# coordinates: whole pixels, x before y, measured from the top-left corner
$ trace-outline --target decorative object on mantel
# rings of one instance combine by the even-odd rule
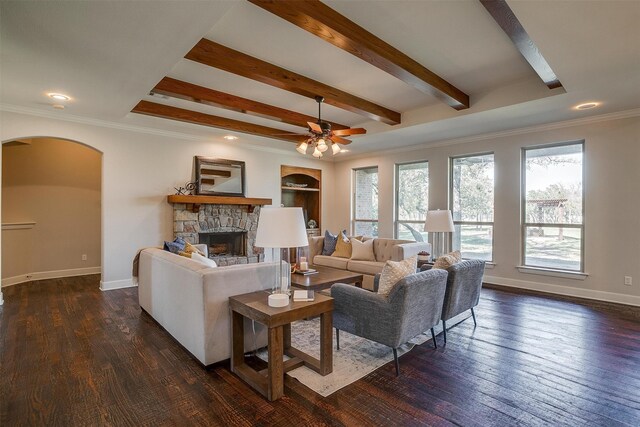
[[[283,307],[289,305],[289,294],[291,279],[291,272],[289,248],[308,245],[306,230],[303,218],[302,208],[296,207],[273,207],[261,209],[258,223],[255,246],[271,249],[273,260],[276,264],[275,283],[272,284],[272,293],[268,298],[268,304],[272,307]],[[283,248],[286,253],[284,260],[282,256]]]
[[[289,187],[296,188],[304,188],[308,187],[308,184],[304,183],[296,184],[297,183],[287,182],[284,184]]]
[[[245,162],[207,157],[199,156],[195,156],[195,162],[197,195],[211,195],[237,197],[244,197],[245,193],[244,190]]]
[[[176,191],[175,195],[187,195],[184,191],[188,191],[188,195],[194,195],[197,190],[197,181],[193,181],[191,182],[187,182],[184,187],[177,187],[179,188],[173,187]]]

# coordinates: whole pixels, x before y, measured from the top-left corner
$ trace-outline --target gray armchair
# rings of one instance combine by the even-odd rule
[[[387,297],[350,285],[335,283],[331,288],[331,294],[334,300],[333,325],[336,329],[337,347],[339,351],[339,331],[342,330],[391,347],[393,351],[397,376],[399,374],[397,347],[430,328],[434,345],[437,349],[437,345],[433,328],[440,321],[446,287],[447,273],[443,270],[433,270],[413,274],[402,279]]]
[[[474,325],[477,325],[474,309],[478,304],[484,271],[485,262],[478,260],[465,260],[455,264],[447,269],[448,274],[446,291],[443,305],[441,318],[443,323],[443,334],[445,345],[447,341],[447,336],[446,321],[462,313],[467,310],[471,310]]]

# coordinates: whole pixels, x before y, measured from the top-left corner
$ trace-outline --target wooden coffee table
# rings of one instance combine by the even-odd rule
[[[336,269],[328,267],[318,266],[310,266],[310,268],[317,270],[318,273],[305,276],[297,273],[291,274],[291,285],[297,288],[318,291],[327,289],[336,283],[353,283],[358,287],[362,287],[363,275],[358,273],[354,273],[346,270]]]
[[[324,376],[332,372],[333,351],[332,344],[332,322],[333,300],[330,296],[317,293],[313,302],[290,302],[288,306],[276,308],[268,306],[268,291],[259,291],[230,297],[229,304],[232,311],[232,343],[231,370],[242,379],[268,399],[272,401],[282,397],[284,393],[284,373],[300,366],[304,365]],[[244,316],[268,326],[268,368],[258,372],[247,365],[244,359]],[[320,315],[320,359],[311,356],[291,346],[291,322]],[[283,363],[283,353],[292,358]]]

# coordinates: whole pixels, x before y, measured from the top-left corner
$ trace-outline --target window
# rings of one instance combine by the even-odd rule
[[[494,197],[494,155],[490,153],[478,155],[451,158],[451,207],[455,230],[452,236],[452,243],[453,249],[460,250],[463,258],[493,261]]]
[[[354,169],[354,199],[353,203],[354,207],[353,212],[353,235],[362,235],[378,237],[378,167],[368,167],[370,168]]]
[[[523,265],[527,266],[562,270],[583,271],[583,248],[584,235],[583,214],[583,142],[523,149],[523,196],[522,217]]]
[[[401,239],[421,241],[426,241],[427,234],[423,231],[428,207],[428,161],[396,165],[396,191],[395,234],[397,238]]]

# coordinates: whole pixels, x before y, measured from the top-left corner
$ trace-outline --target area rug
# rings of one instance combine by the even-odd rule
[[[340,336],[340,350],[335,349],[336,342],[334,329],[333,343],[334,347],[333,358],[333,372],[325,376],[320,375],[307,367],[303,366],[288,372],[287,375],[297,379],[306,386],[325,397],[363,377],[389,362],[393,360],[393,353],[390,347],[341,331]],[[292,323],[292,345],[297,348],[317,358],[319,357],[320,341],[320,318],[299,321]],[[430,335],[421,334],[399,348],[397,352],[399,356],[411,350],[415,345],[419,345],[431,340],[430,331],[426,333]],[[266,361],[268,357],[266,349],[258,352],[258,357]]]

